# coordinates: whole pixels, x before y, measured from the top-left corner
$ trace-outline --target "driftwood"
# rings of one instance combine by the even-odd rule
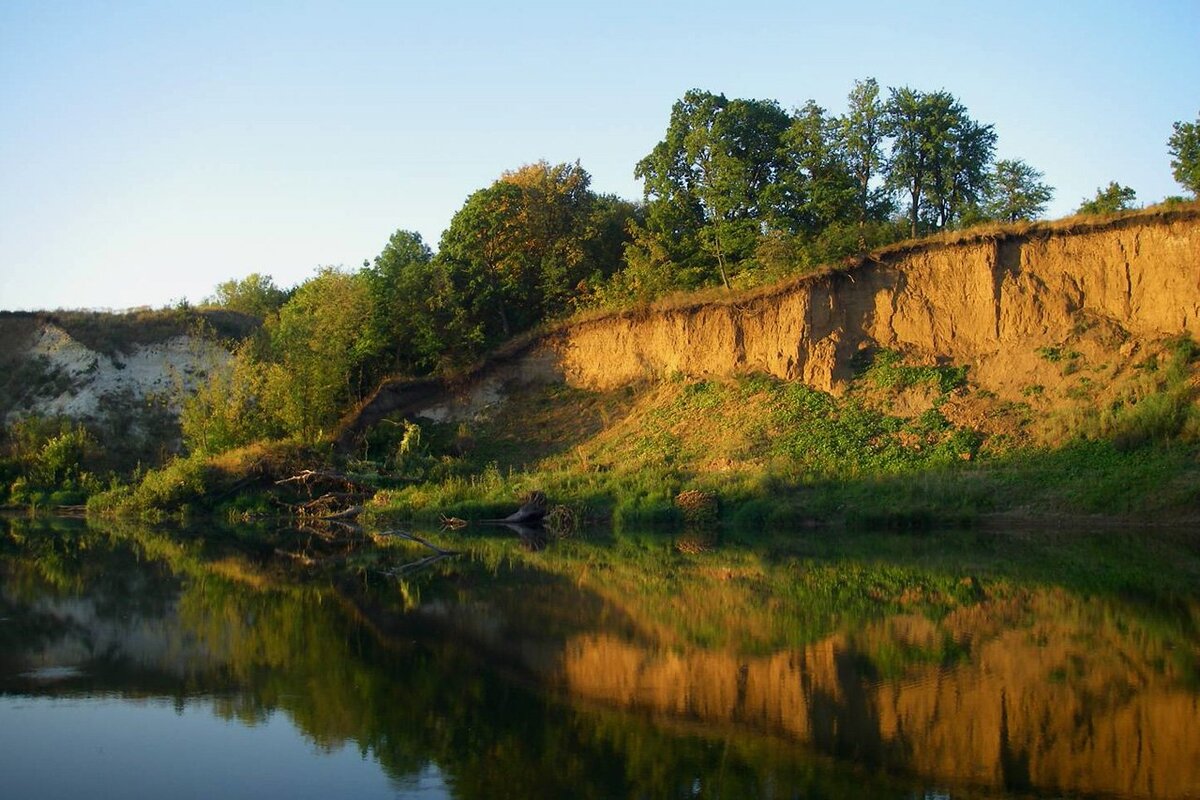
[[[276,485],[281,485],[289,483],[299,483],[304,486],[322,481],[335,483],[360,489],[364,489],[363,485],[340,473],[327,470],[317,470],[305,469],[293,476],[275,481]]]
[[[364,508],[360,505],[355,505],[342,510],[338,512],[318,517],[324,521],[334,521],[356,517],[363,512]]]
[[[528,494],[520,508],[515,512],[502,519],[486,519],[479,522],[486,524],[505,524],[529,526],[539,526],[547,514],[547,500],[545,494],[539,491],[535,491]]]

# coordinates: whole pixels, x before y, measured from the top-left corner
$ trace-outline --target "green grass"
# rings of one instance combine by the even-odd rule
[[[678,525],[682,519],[672,500],[681,490],[697,488],[718,494],[722,523],[743,530],[782,525],[832,524],[867,529],[922,530],[935,527],[971,525],[999,512],[1033,516],[1092,515],[1162,518],[1200,513],[1200,468],[1195,441],[1182,435],[1194,410],[1181,388],[1149,395],[1113,416],[1106,438],[1075,438],[1060,446],[988,446],[978,432],[951,424],[936,405],[906,420],[883,413],[853,392],[839,399],[800,384],[781,382],[763,375],[732,381],[680,381],[649,389],[606,429],[525,465],[511,458],[506,467],[472,465],[469,458],[456,461],[453,474],[379,494],[372,510],[415,520],[433,521],[442,515],[474,518],[502,516],[514,509],[522,492],[538,489],[587,518],[610,520],[619,528],[646,525]],[[957,382],[956,372],[939,368],[919,368],[924,380],[939,387]],[[522,436],[504,419],[508,436]]]
[[[447,515],[472,520],[502,518],[516,509],[523,494],[537,489],[584,521],[612,523],[619,529],[680,526],[685,522],[674,497],[694,488],[717,496],[720,523],[737,531],[773,526],[836,525],[864,529],[918,530],[975,524],[997,514],[1052,517],[1102,515],[1132,519],[1190,519],[1200,514],[1200,427],[1191,380],[1197,348],[1183,338],[1167,347],[1159,367],[1139,373],[1136,389],[1098,411],[1082,400],[1062,426],[1066,441],[1056,446],[1037,445],[1019,434],[992,437],[951,421],[948,400],[972,397],[964,368],[951,365],[907,365],[893,351],[879,351],[862,363],[849,391],[840,397],[763,375],[701,381],[678,375],[664,382],[599,393],[561,387],[529,389],[489,415],[464,423],[378,426],[356,461],[340,467],[381,488],[367,514],[432,523]],[[103,513],[186,513],[231,503],[241,474],[253,460],[215,471],[208,460],[183,458],[93,502],[92,508]],[[889,412],[896,393],[923,386],[916,405],[904,417]],[[997,415],[1011,404],[981,392],[974,398]],[[260,495],[224,511],[251,514],[265,503]]]

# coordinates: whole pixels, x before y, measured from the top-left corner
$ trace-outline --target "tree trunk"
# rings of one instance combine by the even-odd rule
[[[719,229],[714,229],[714,240],[719,272],[725,289],[731,289],[725,266],[723,251],[721,245]]]

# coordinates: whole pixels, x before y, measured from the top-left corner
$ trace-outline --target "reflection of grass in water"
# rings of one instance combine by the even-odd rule
[[[926,667],[933,666],[948,667],[964,662],[969,658],[970,649],[967,643],[957,640],[948,632],[943,632],[941,640],[934,644],[918,644],[897,639],[883,640],[872,649],[869,660],[864,664],[866,673],[880,680],[890,680],[903,676],[915,667]]]
[[[555,544],[544,551],[528,554],[503,537],[471,538],[472,551],[493,562],[506,558],[563,576],[624,611],[650,640],[679,647],[698,647],[759,654],[810,644],[839,631],[852,631],[896,615],[918,615],[935,623],[960,610],[1001,606],[1010,599],[1027,609],[1036,598],[1043,610],[1080,629],[1100,630],[1112,640],[1134,641],[1143,636],[1148,658],[1169,657],[1177,671],[1197,653],[1200,606],[1194,588],[1200,569],[1192,536],[1162,534],[1150,543],[1143,534],[1047,532],[1036,533],[950,532],[915,535],[816,531],[757,537],[755,543],[728,543],[709,553],[683,554],[672,548],[670,535],[624,533],[606,545],[574,540]],[[905,641],[879,634],[861,642],[879,674],[888,678],[915,664],[955,664],[967,655],[968,641],[946,634],[929,641]],[[1099,616],[1083,618],[1093,608]]]

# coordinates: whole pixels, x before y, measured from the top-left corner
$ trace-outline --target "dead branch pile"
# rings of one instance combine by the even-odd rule
[[[306,469],[293,476],[276,481],[276,486],[289,486],[308,498],[290,507],[298,516],[329,520],[351,519],[361,513],[364,503],[374,495],[375,489],[340,473],[327,470],[316,470]]]

